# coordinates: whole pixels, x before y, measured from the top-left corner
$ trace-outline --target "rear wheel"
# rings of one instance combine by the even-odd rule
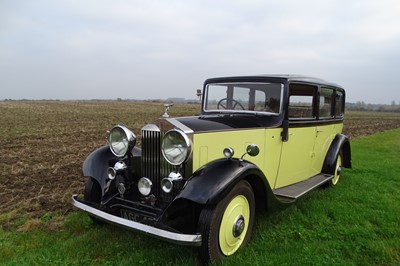
[[[242,246],[248,243],[250,239],[254,222],[255,202],[253,191],[248,181],[242,180],[219,202],[215,205],[204,208],[200,213],[198,228],[202,235],[203,242],[200,251],[200,256],[203,262],[207,263],[211,261],[218,261],[224,257],[232,255]]]
[[[328,186],[331,187],[336,186],[340,178],[342,173],[343,163],[342,156],[340,152],[337,157],[336,162],[333,173],[333,178],[328,182]]]
[[[90,202],[95,203],[99,203],[101,202],[102,194],[101,188],[99,184],[94,178],[90,177],[86,181],[85,185],[84,194],[84,200]],[[100,225],[104,224],[104,222],[96,217],[90,216],[90,217],[94,223]]]

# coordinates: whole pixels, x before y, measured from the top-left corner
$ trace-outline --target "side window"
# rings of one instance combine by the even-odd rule
[[[324,118],[328,118],[333,117],[332,111],[332,107],[333,101],[334,90],[330,88],[321,88],[320,92],[319,111],[319,117]]]
[[[342,91],[338,90],[336,90],[335,101],[335,109],[334,113],[335,117],[341,117],[343,116],[344,108],[344,96]]]
[[[289,91],[289,107],[288,114],[289,118],[294,118],[312,119],[316,118],[315,111],[315,98],[317,87],[307,85],[299,84],[290,84]]]

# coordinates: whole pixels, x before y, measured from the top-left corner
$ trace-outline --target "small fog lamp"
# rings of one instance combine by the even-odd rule
[[[162,190],[166,193],[170,193],[173,189],[174,185],[174,183],[179,182],[181,181],[183,177],[182,176],[179,172],[171,172],[168,177],[162,179],[161,182],[161,186]]]
[[[107,170],[107,175],[110,180],[112,180],[116,177],[117,173],[121,173],[122,172],[126,169],[127,169],[127,165],[122,161],[120,161],[115,163],[114,167],[109,167]]]
[[[164,192],[169,193],[172,191],[173,187],[173,185],[172,180],[171,180],[168,178],[163,178],[161,182],[161,187]]]
[[[117,174],[115,169],[113,167],[109,167],[107,170],[107,174],[109,179],[112,180],[116,177],[116,173]]]
[[[141,194],[145,196],[148,196],[150,194],[152,186],[152,181],[145,177],[143,177],[139,180],[138,185],[138,189]]]

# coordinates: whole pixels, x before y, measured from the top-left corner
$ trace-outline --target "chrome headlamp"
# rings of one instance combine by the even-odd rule
[[[171,129],[173,130],[168,131],[163,138],[162,145],[162,153],[167,162],[173,165],[179,165],[185,162],[189,157],[192,151],[191,144],[190,140],[186,134],[180,130],[176,129]]]
[[[133,148],[136,142],[136,137],[134,133],[124,126],[122,125],[118,125],[113,127],[109,133],[108,137],[108,141],[110,149],[113,154],[118,157],[122,157],[126,155],[127,154],[129,150]]]

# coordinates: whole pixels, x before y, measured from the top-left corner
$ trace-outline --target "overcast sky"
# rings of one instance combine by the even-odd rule
[[[276,1],[258,0],[194,1],[186,0],[166,1],[146,0],[142,1],[78,0],[0,0],[0,99],[112,99],[121,98],[142,99],[175,97],[194,98],[196,89],[200,88],[206,78],[220,76],[267,74],[299,74],[318,77],[343,86],[347,92],[347,102],[383,103],[400,102],[400,30],[400,0],[346,0],[296,1],[284,0]]]

